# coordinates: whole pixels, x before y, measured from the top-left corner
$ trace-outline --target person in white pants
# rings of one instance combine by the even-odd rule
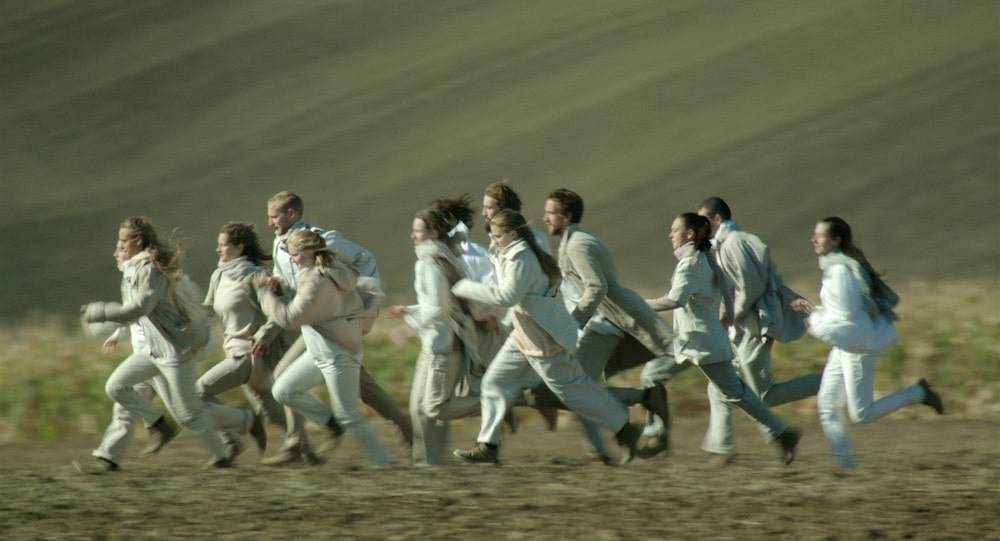
[[[785,324],[781,293],[784,283],[770,254],[769,248],[757,236],[741,230],[732,219],[731,209],[725,201],[717,197],[710,197],[701,203],[698,213],[708,219],[711,227],[712,252],[729,281],[733,291],[733,323],[728,329],[734,355],[733,363],[741,377],[762,400],[771,407],[803,399],[817,394],[821,379],[820,373],[807,374],[786,381],[776,382],[773,377],[771,352],[776,340],[787,340],[790,333]],[[709,427],[702,444],[702,449],[715,455],[718,466],[731,463],[734,437],[732,407],[712,409]],[[786,310],[793,315],[802,318],[797,313]],[[795,325],[801,331],[802,325]]]
[[[116,402],[113,407],[111,419],[98,446],[92,453],[100,470],[109,471],[118,471],[123,458],[132,438],[135,418],[130,411]],[[113,354],[122,339],[129,338],[134,354],[148,353],[148,346],[140,324],[117,325],[114,332],[103,342],[102,351],[107,355]],[[123,303],[129,303],[131,291],[127,285],[132,280],[135,270],[134,266],[124,255],[122,251],[116,249],[114,255],[118,267],[122,274],[121,288]],[[161,376],[156,376],[150,380],[138,383],[134,386],[135,390],[147,400],[151,400],[154,395],[154,387],[162,392],[165,387]],[[154,446],[139,452],[140,457],[148,456],[159,450]],[[86,329],[88,334],[93,334],[91,329]],[[168,409],[170,404],[164,404]]]
[[[161,375],[165,384],[164,393],[176,419],[199,436],[211,455],[209,466],[228,467],[224,446],[211,421],[204,414],[204,406],[195,388],[197,373],[196,361],[209,345],[210,337],[206,314],[198,299],[189,294],[193,286],[179,267],[180,255],[176,248],[160,241],[151,223],[144,216],[125,219],[119,228],[117,248],[135,265],[135,273],[128,283],[130,301],[125,303],[96,302],[81,306],[83,324],[109,321],[124,324],[138,322],[149,345],[149,354],[135,353],[124,360],[111,375],[106,384],[106,393],[116,402],[144,420],[158,436],[160,447],[175,436],[176,430],[133,386]]]
[[[382,295],[374,279],[362,277],[370,294],[362,297],[357,273],[340,260],[318,233],[308,229],[298,229],[288,236],[288,252],[298,271],[298,287],[291,299],[278,297],[275,292],[280,286],[278,279],[259,274],[255,280],[264,313],[277,324],[286,329],[301,328],[306,351],[292,363],[276,381],[272,390],[275,399],[334,433],[343,431],[354,436],[376,466],[392,463],[391,456],[361,411],[360,378],[362,366],[362,335],[373,324]],[[326,383],[332,407],[308,393],[311,388]]]
[[[272,370],[285,351],[297,339],[296,335],[267,320],[261,309],[253,282],[254,275],[265,270],[261,267],[271,261],[271,256],[261,249],[258,237],[252,225],[235,222],[224,224],[218,235],[216,253],[219,257],[218,266],[211,276],[204,304],[219,317],[223,328],[223,348],[227,357],[206,371],[198,380],[197,387],[217,425],[230,426],[234,424],[252,435],[261,453],[266,448],[267,436],[263,424],[265,416],[285,430],[287,426],[284,408],[272,397],[271,388],[273,381]],[[223,406],[215,395],[240,386],[253,407],[252,411]],[[227,456],[231,461],[244,450],[244,445],[229,432],[223,432],[222,437],[227,449]]]
[[[421,348],[415,367],[410,397],[410,411],[413,427],[413,461],[419,465],[441,465],[443,461],[448,432],[448,421],[480,414],[479,395],[456,396],[456,385],[463,373],[463,350],[454,319],[463,315],[458,299],[451,292],[451,277],[457,279],[466,276],[458,254],[457,239],[447,236],[458,220],[434,207],[419,211],[413,221],[410,238],[414,243],[416,256],[414,288],[418,302],[410,306],[399,305],[388,307],[384,314],[390,319],[403,319],[421,338]]]
[[[846,405],[850,420],[857,423],[871,423],[905,406],[922,403],[931,407],[939,414],[944,413],[942,400],[926,379],[874,401],[874,375],[878,356],[897,343],[899,338],[893,323],[897,318],[893,310],[899,298],[883,281],[854,242],[850,226],[840,217],[828,217],[817,223],[810,241],[823,272],[820,294],[821,305],[815,306],[803,299],[793,301],[793,308],[808,315],[808,333],[833,346],[822,376],[817,403],[821,426],[831,446],[835,463],[844,467],[855,467],[857,462],[849,436],[843,410]]]
[[[678,263],[672,276],[670,290],[660,298],[646,300],[657,311],[674,310],[675,354],[680,361],[694,363],[709,380],[707,391],[712,412],[733,405],[740,408],[757,423],[765,438],[780,444],[782,462],[789,464],[794,460],[796,448],[801,435],[799,431],[787,427],[752,390],[737,375],[732,363],[733,353],[726,331],[720,319],[720,306],[724,300],[727,314],[732,314],[732,300],[727,293],[725,276],[710,253],[710,226],[707,218],[692,212],[686,212],[677,217],[671,224],[670,239]]]
[[[577,325],[558,296],[561,273],[555,260],[538,246],[523,216],[511,210],[504,210],[493,216],[490,223],[491,237],[498,249],[497,286],[492,287],[467,279],[461,280],[451,289],[457,296],[492,305],[510,307],[513,330],[487,371],[482,384],[482,423],[476,446],[467,450],[456,449],[454,454],[467,462],[499,464],[498,450],[504,418],[510,407],[522,397],[523,390],[543,382],[565,405],[582,418],[614,431],[618,442],[625,449],[621,462],[630,461],[636,454],[636,445],[642,431],[630,422],[627,408],[605,389],[585,374],[581,365],[567,352],[576,346]]]

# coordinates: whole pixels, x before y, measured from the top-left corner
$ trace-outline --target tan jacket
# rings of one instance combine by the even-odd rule
[[[671,354],[672,334],[667,323],[652,310],[641,296],[619,283],[614,263],[610,252],[606,245],[594,235],[584,231],[575,224],[565,230],[559,249],[559,264],[564,277],[580,292],[581,297],[572,314],[582,328],[595,313],[599,313],[638,341],[657,357]]]
[[[264,313],[277,324],[286,329],[308,326],[324,337],[353,352],[360,352],[362,347],[363,320],[373,317],[378,308],[377,297],[369,297],[371,304],[367,305],[358,290],[356,274],[338,261],[333,267],[312,266],[298,272],[298,289],[291,299],[281,298],[266,288],[260,288],[259,295]]]

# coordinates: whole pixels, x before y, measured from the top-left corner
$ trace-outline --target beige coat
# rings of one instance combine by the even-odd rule
[[[362,345],[363,319],[374,317],[378,307],[377,296],[365,296],[371,304],[367,304],[357,288],[358,280],[356,274],[338,261],[333,267],[312,266],[298,272],[298,288],[291,300],[279,297],[266,288],[260,288],[259,295],[264,313],[277,324],[286,329],[308,326],[324,337],[353,352],[361,352]]]
[[[581,297],[572,314],[582,328],[595,313],[599,313],[638,341],[656,357],[671,354],[672,334],[666,322],[650,308],[641,296],[620,284],[610,251],[602,241],[574,224],[565,230],[559,249],[559,264],[564,277],[580,292]]]

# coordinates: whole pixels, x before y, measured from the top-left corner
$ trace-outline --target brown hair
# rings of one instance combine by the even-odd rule
[[[539,247],[535,239],[534,234],[521,214],[509,209],[498,212],[491,221],[491,227],[495,226],[504,232],[516,231],[518,237],[522,238],[528,245],[537,258],[544,272],[549,279],[550,288],[556,286],[563,280],[558,264],[554,258]]]
[[[246,256],[249,261],[256,265],[260,266],[269,263],[272,259],[271,255],[264,251],[261,246],[253,224],[246,224],[238,222],[229,222],[222,227],[219,232],[227,235],[229,244],[236,246],[243,245],[243,250],[242,255]]]
[[[564,188],[553,190],[546,199],[551,199],[559,205],[561,213],[570,215],[570,222],[575,224],[581,222],[584,209],[583,198],[575,192]]]
[[[132,216],[121,223],[120,228],[130,231],[132,237],[141,239],[143,249],[149,252],[151,260],[160,272],[169,279],[173,280],[185,276],[180,267],[182,253],[180,249],[172,240],[161,241],[149,219],[143,216]]]

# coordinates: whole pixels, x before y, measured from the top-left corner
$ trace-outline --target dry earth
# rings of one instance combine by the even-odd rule
[[[762,443],[748,421],[738,423],[738,460],[726,469],[710,468],[698,446],[706,418],[680,418],[676,424],[673,455],[613,468],[586,464],[573,421],[564,416],[557,434],[544,432],[538,419],[527,415],[518,434],[507,439],[502,467],[454,465],[437,468],[370,468],[351,441],[339,447],[324,466],[275,469],[259,465],[249,450],[232,471],[201,470],[204,454],[190,434],[184,434],[152,460],[127,459],[123,471],[113,474],[80,474],[70,462],[89,462],[88,451],[98,438],[50,443],[19,443],[0,446],[0,530],[7,539],[253,538],[420,539],[756,539],[1000,539],[998,467],[1000,463],[1000,424],[996,420],[934,415],[917,408],[853,431],[862,466],[846,472],[830,465],[825,441],[813,418],[798,418],[806,431],[798,460],[790,467],[779,466],[773,449]],[[471,443],[478,423],[471,420],[454,424],[455,445]]]

